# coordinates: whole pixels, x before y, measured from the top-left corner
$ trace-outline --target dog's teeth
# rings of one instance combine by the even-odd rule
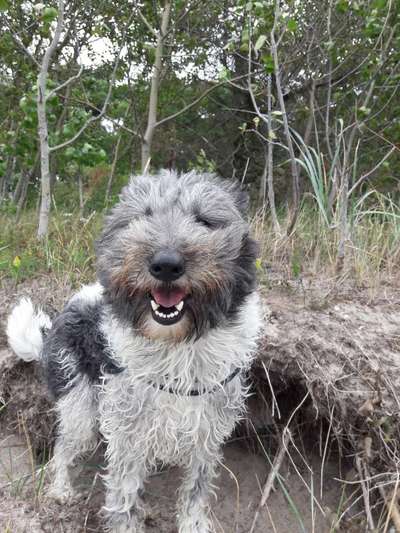
[[[175,306],[178,311],[180,312],[182,310],[184,303],[182,300],[180,303],[179,303]]]
[[[154,300],[151,300],[151,306],[154,311],[156,311],[159,307],[161,305],[157,304]]]

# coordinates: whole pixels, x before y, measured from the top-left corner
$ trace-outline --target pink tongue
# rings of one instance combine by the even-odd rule
[[[169,308],[174,306],[178,304],[185,296],[184,290],[180,289],[173,289],[169,290],[165,289],[157,289],[152,292],[152,296],[156,303],[164,307]]]

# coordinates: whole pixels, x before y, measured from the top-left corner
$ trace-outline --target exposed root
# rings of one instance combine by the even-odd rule
[[[271,491],[273,487],[274,481],[277,476],[283,460],[286,453],[288,444],[291,437],[290,431],[288,429],[284,433],[282,439],[282,443],[273,463],[266,482],[263,490],[261,499],[257,509],[255,513],[251,528],[249,533],[253,533],[255,529],[257,521],[259,517],[260,511],[265,505],[269,497]]]

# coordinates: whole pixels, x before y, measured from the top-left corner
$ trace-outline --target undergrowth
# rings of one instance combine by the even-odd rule
[[[72,283],[82,283],[92,280],[94,275],[94,241],[100,232],[103,216],[102,212],[93,212],[85,219],[79,218],[77,212],[65,212],[58,210],[52,214],[48,238],[42,242],[36,240],[37,220],[34,210],[24,212],[17,225],[14,216],[7,212],[0,213],[1,234],[0,239],[0,278],[14,278],[16,282],[42,274],[48,273],[69,278]],[[260,258],[257,263],[261,281],[268,283],[269,271],[274,270],[289,279],[297,279],[308,276],[327,277],[335,276],[335,269],[339,234],[334,224],[328,225],[312,202],[303,202],[295,229],[291,236],[274,234],[272,222],[267,211],[259,210],[253,218],[252,224],[255,235],[261,245]],[[375,284],[395,279],[400,265],[400,207],[386,198],[378,197],[368,206],[354,205],[349,222],[349,237],[346,244],[346,268],[343,274],[358,283]],[[282,229],[286,226],[289,215],[286,211],[279,214]]]
[[[16,282],[45,273],[51,273],[57,276],[68,276],[72,284],[79,283],[84,283],[93,279],[94,271],[94,240],[99,233],[103,216],[99,213],[94,212],[86,219],[80,219],[76,213],[57,212],[52,214],[48,237],[40,243],[36,238],[37,224],[36,212],[28,211],[23,214],[18,224],[8,215],[0,215],[0,223],[2,228],[0,240],[0,279],[7,277],[14,278]]]
[[[268,281],[268,270],[275,270],[291,279],[306,277],[337,277],[337,253],[340,234],[334,223],[328,225],[315,205],[305,202],[302,207],[293,233],[289,236],[275,233],[271,219],[265,211],[259,210],[253,219],[253,226],[256,237],[261,244],[261,265],[263,266],[264,278]],[[400,207],[388,198],[378,197],[374,203],[368,206],[354,206],[348,223],[349,229],[349,236],[346,242],[346,256],[345,268],[340,277],[349,278],[360,284],[375,285],[395,280],[398,276],[400,261]],[[287,227],[288,213],[282,212],[279,217],[281,227]]]

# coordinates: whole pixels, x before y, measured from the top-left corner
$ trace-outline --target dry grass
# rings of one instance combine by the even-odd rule
[[[339,234],[337,227],[333,224],[328,226],[315,207],[305,204],[300,211],[295,230],[291,236],[275,234],[271,220],[264,210],[259,210],[253,219],[253,226],[257,237],[261,244],[261,257],[267,271],[271,269],[285,274],[288,279],[307,277],[332,277],[336,275]],[[386,283],[398,277],[400,261],[400,206],[380,196],[377,203],[368,209],[355,208],[349,223],[349,238],[346,244],[346,255],[345,268],[341,275],[352,279],[358,284],[378,286],[382,283]],[[288,218],[284,213],[281,217],[281,227],[286,227]]]
[[[50,273],[63,278],[67,275],[71,284],[83,283],[93,279],[94,271],[94,241],[100,230],[102,215],[94,213],[86,219],[81,219],[74,213],[55,212],[51,219],[50,229],[48,238],[42,242],[37,242],[36,233],[37,226],[36,213],[26,211],[17,225],[13,216],[6,214],[0,215],[0,224],[3,229],[0,241],[0,279],[12,277],[18,282],[45,273]]]
[[[49,237],[42,244],[36,240],[36,212],[25,212],[17,225],[13,216],[7,213],[0,213],[0,224],[3,229],[0,241],[0,277],[12,277],[19,281],[42,273],[51,272],[58,276],[68,275],[71,283],[84,282],[94,278],[94,256],[93,243],[100,230],[103,214],[94,212],[86,219],[80,219],[76,213],[67,213],[56,211],[51,218]],[[261,245],[261,257],[264,274],[272,270],[284,275],[287,279],[300,278],[304,276],[331,277],[335,274],[339,235],[335,224],[328,226],[315,205],[305,202],[301,208],[295,230],[290,237],[275,234],[271,220],[266,210],[259,210],[253,218],[252,223],[255,234]],[[346,245],[346,267],[343,274],[358,283],[376,285],[395,279],[398,274],[400,262],[400,207],[388,198],[376,193],[373,203],[369,194],[369,207],[359,201],[353,208],[349,222],[349,238]],[[286,211],[280,215],[281,227],[285,228],[289,216]]]

